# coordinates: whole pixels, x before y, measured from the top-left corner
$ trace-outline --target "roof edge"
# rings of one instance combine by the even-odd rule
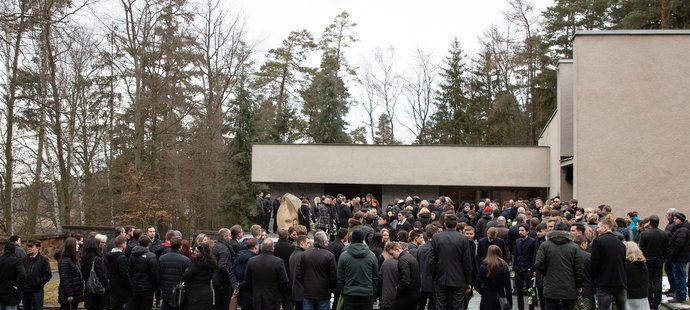
[[[596,35],[690,35],[690,30],[686,30],[676,29],[670,30],[665,30],[579,30],[575,32],[575,36]]]

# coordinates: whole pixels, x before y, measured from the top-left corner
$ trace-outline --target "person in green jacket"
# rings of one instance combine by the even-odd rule
[[[352,232],[351,241],[352,242],[340,256],[337,267],[337,291],[341,293],[344,304],[347,308],[364,309],[371,309],[375,300],[378,277],[378,261],[375,256],[363,242],[364,238],[364,234],[362,230],[358,229]]]
[[[585,278],[583,259],[578,255],[578,247],[573,241],[574,238],[570,232],[557,229],[547,234],[547,240],[539,247],[536,258],[535,267],[543,276],[545,304],[546,308],[550,310],[562,309],[566,310],[570,310],[574,309],[578,294],[582,289]]]

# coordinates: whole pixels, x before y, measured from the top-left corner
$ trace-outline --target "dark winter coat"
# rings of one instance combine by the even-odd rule
[[[228,241],[224,240],[218,240],[215,244],[212,250],[217,262],[218,267],[214,276],[213,282],[214,288],[225,288],[230,287],[232,278],[232,266],[234,262],[236,254]]]
[[[593,240],[591,250],[591,256],[590,277],[594,280],[594,284],[598,287],[613,289],[625,288],[627,283],[626,274],[626,246],[612,233],[606,233],[599,236]]]
[[[181,277],[190,264],[190,259],[179,252],[179,250],[170,248],[169,253],[165,254],[159,258],[159,271],[160,287],[163,301],[170,303],[172,295],[172,290],[177,284],[181,282]]]
[[[639,245],[646,259],[646,264],[650,267],[662,267],[666,257],[666,252],[668,248],[669,239],[670,239],[667,233],[657,228],[652,228],[651,230],[646,230],[639,234]]]
[[[463,287],[472,283],[470,279],[472,272],[472,263],[469,242],[465,236],[454,229],[448,229],[440,233],[434,234],[430,256],[430,261],[433,277],[436,284],[454,287]]]
[[[103,257],[95,256],[90,259],[81,262],[81,274],[88,280],[91,273],[92,263],[93,261],[93,267],[101,284],[105,289],[105,294],[103,295],[93,294],[95,293],[84,292],[84,306],[88,309],[110,309],[110,286]]]
[[[513,270],[518,272],[527,271],[532,271],[534,268],[534,260],[536,256],[535,240],[529,236],[525,238],[518,238],[515,242],[513,250]]]
[[[486,258],[488,251],[488,247],[491,245],[495,245],[499,247],[503,256],[502,258],[508,262],[508,254],[505,242],[502,238],[496,237],[493,241],[489,241],[487,236],[478,241],[477,250],[477,258],[480,263]]]
[[[286,240],[278,240],[278,241],[274,243],[274,255],[277,257],[282,259],[286,268],[289,268],[289,260],[291,255],[295,250],[295,245],[294,245],[290,243]]]
[[[21,259],[26,273],[26,279],[23,291],[26,292],[43,292],[45,284],[46,284],[52,279],[52,274],[49,263],[49,259],[42,254],[38,253],[34,258],[28,257]]]
[[[61,304],[69,304],[68,297],[73,297],[73,302],[83,301],[84,295],[84,281],[79,267],[69,258],[64,257],[59,260],[58,267],[60,277],[58,295],[58,302]]]
[[[353,217],[352,211],[352,207],[344,204],[339,208],[338,213],[338,227],[341,228],[348,228],[348,220]]]
[[[311,228],[310,221],[311,216],[310,213],[310,208],[308,204],[302,204],[298,210],[298,225],[303,225],[307,227],[308,232]]]
[[[261,254],[249,260],[245,274],[245,280],[239,286],[239,290],[250,288],[254,292],[252,306],[253,309],[280,309],[282,293],[286,290],[288,283],[287,273],[282,259],[274,256],[269,252],[262,252]]]
[[[672,231],[672,236],[669,242],[668,251],[668,256],[671,261],[675,263],[685,263],[689,261],[690,253],[690,223],[686,221],[678,225],[675,226]]]
[[[403,251],[398,258],[398,272],[399,276],[397,288],[397,296],[406,296],[420,293],[421,287],[420,269],[417,261],[409,252]]]
[[[238,254],[233,267],[233,275],[236,279],[232,282],[239,283],[244,282],[246,267],[249,259],[257,255],[246,248],[245,250],[241,250]],[[252,292],[251,288],[247,288],[239,291],[238,298],[238,306],[247,308],[245,307],[251,308],[252,302]]]
[[[300,247],[296,247],[289,260],[289,270],[288,275],[289,285],[292,289],[293,297],[295,301],[302,301],[304,298],[304,290],[303,285],[299,282],[295,281],[296,277],[297,268],[301,262],[301,257],[305,251]]]
[[[430,265],[430,258],[431,244],[434,240],[429,240],[428,242],[420,246],[417,251],[415,257],[417,259],[420,269],[421,291],[427,293],[434,292],[433,280]]]
[[[21,299],[20,295],[25,283],[25,273],[24,266],[19,258],[12,252],[5,252],[0,258],[0,305],[18,305]]]
[[[156,290],[158,286],[158,263],[155,254],[149,251],[148,248],[141,246],[137,246],[132,251],[129,264],[129,271],[132,284],[132,290],[135,295],[142,293],[149,293]]]
[[[328,250],[334,255],[337,264],[337,262],[345,246],[340,240],[337,239],[330,243],[329,242]]]
[[[584,267],[583,262],[578,253],[579,249],[573,241],[573,237],[571,233],[566,231],[553,231],[548,234],[548,240],[541,244],[538,250],[535,265],[536,270],[542,274],[544,291],[544,297],[551,299],[560,299],[573,300],[577,298],[577,288],[581,288],[585,280]]]
[[[337,280],[336,271],[336,264],[334,255],[322,246],[316,244],[313,248],[306,251],[301,255],[301,261],[296,270],[296,281],[302,284],[304,288],[304,298],[307,299],[319,300],[330,299],[331,293],[334,293]]]
[[[481,294],[480,309],[485,310],[493,310],[500,309],[498,297],[507,297],[512,306],[512,292],[509,268],[506,266],[502,268],[495,274],[488,278],[488,267],[486,263],[482,263],[479,269],[479,273],[475,283],[477,292]]]
[[[350,296],[376,296],[376,292],[378,277],[379,264],[376,257],[364,243],[353,243],[348,246],[346,251],[342,253],[337,265],[337,291]]]
[[[202,264],[198,262],[192,261],[187,269],[182,276],[182,282],[185,282],[186,286],[185,301],[184,309],[193,310],[206,310],[211,309],[214,301],[214,296],[211,282],[214,274],[216,271],[216,267],[209,264]]]
[[[648,295],[649,284],[648,271],[646,264],[643,262],[636,262],[632,263],[628,261],[626,264],[626,274],[628,283],[627,288],[627,299],[646,299]]]
[[[125,305],[132,296],[132,284],[129,275],[129,262],[124,252],[108,252],[105,256],[107,275],[110,282],[110,289],[111,305],[116,306]]]

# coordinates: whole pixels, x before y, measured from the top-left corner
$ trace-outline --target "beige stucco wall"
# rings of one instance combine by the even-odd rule
[[[549,147],[518,147],[426,146],[323,145],[280,145],[254,145],[252,159],[252,182],[369,184],[396,185],[450,185],[473,186],[519,187],[548,187],[549,183],[548,161]]]
[[[548,125],[543,131],[538,141],[538,146],[546,146],[550,147],[549,156],[548,173],[549,171],[549,197],[553,197],[560,194],[560,187],[561,181],[560,171],[561,145],[560,141],[561,133],[561,125],[560,109],[555,111]]]
[[[572,60],[561,60],[558,65],[557,88],[557,107],[560,114],[560,155],[563,157],[568,157],[573,156],[573,83],[574,79],[573,62]]]
[[[589,207],[604,203],[612,205],[619,216],[630,210],[638,210],[645,216],[654,213],[660,215],[669,207],[675,207],[684,212],[690,211],[687,203],[690,199],[690,31],[665,32],[674,34],[659,35],[652,32],[637,32],[632,36],[629,31],[596,34],[589,32],[577,34],[574,41],[574,59],[575,73],[574,104],[575,174],[574,195],[584,206]]]

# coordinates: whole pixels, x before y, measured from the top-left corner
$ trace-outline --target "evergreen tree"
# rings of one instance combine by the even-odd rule
[[[345,117],[348,112],[348,105],[347,101],[349,96],[348,92],[342,79],[337,74],[338,66],[335,58],[330,54],[324,54],[320,68],[315,75],[310,86],[303,94],[304,103],[303,112],[308,118],[308,126],[307,131],[310,142],[317,143],[350,143],[350,139],[345,131],[347,124]]]
[[[690,2],[686,0],[662,0],[658,1],[640,0],[613,0],[610,13],[613,23],[613,28],[618,29],[686,29],[690,28]]]
[[[572,58],[572,44],[574,36],[576,30],[586,30],[603,29],[610,25],[608,10],[609,10],[611,0],[556,0],[554,5],[548,8],[543,14],[545,19],[544,32],[549,45],[556,51],[557,57]]]
[[[467,94],[468,90],[467,71],[464,61],[465,56],[456,37],[453,42],[449,51],[450,55],[445,58],[445,65],[440,74],[442,79],[439,85],[436,104],[437,110],[432,117],[432,120],[435,125],[433,134],[437,142],[444,144],[465,144],[479,141],[472,141],[471,137],[477,136],[479,132],[476,126],[476,122],[479,118],[481,113],[471,104]]]
[[[393,129],[390,125],[391,121],[387,113],[382,113],[378,119],[378,126],[375,138],[374,139],[374,144],[400,144],[400,141],[396,141],[393,134]]]

